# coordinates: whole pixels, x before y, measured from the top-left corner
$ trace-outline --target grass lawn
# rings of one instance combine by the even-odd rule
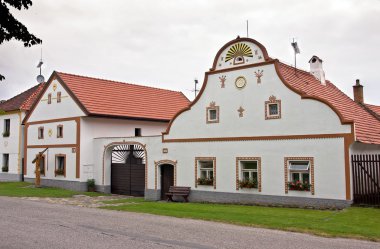
[[[229,223],[247,226],[261,227],[275,229],[308,233],[324,236],[335,237],[345,237],[380,241],[380,209],[352,207],[339,211],[315,210],[291,208],[268,207],[218,204],[188,203],[173,203],[144,201],[141,197],[128,199],[109,201],[105,201],[105,203],[124,203],[119,206],[113,206],[101,207],[105,209],[136,212],[178,217],[181,218],[188,218]]]
[[[23,182],[0,182],[0,196],[21,197],[72,197],[73,195],[82,194],[90,196],[95,196],[106,195],[102,193],[90,192],[80,192],[68,190],[57,188],[45,187],[39,188],[35,188],[29,187],[34,184]]]

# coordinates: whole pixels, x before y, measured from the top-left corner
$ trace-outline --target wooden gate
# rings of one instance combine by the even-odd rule
[[[354,203],[357,204],[380,205],[380,154],[373,154],[371,155],[352,155],[351,158],[353,181],[353,191]]]
[[[145,153],[144,149],[137,145],[121,145],[114,148],[112,152],[111,175],[111,193],[126,195],[137,196],[144,196],[145,184]]]

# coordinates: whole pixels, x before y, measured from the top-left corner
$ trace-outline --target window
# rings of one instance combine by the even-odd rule
[[[291,182],[295,182],[310,183],[310,162],[308,161],[290,161],[289,164],[289,172],[290,180]]]
[[[60,175],[65,176],[66,172],[65,168],[66,164],[66,155],[60,154],[58,155],[56,155],[55,173],[55,176]]]
[[[314,157],[284,157],[285,175],[285,193],[288,193],[290,189],[290,191],[309,191],[313,196],[315,192],[314,179]]]
[[[215,102],[211,102],[209,107],[206,108],[206,123],[219,123],[219,106],[217,106],[216,107]]]
[[[200,178],[211,179],[213,179],[213,161],[199,161],[200,169]]]
[[[236,190],[243,189],[258,189],[259,192],[261,192],[261,158],[259,157],[237,157],[236,160]]]
[[[60,103],[61,101],[61,92],[57,92],[57,103]]]
[[[43,139],[44,137],[44,127],[39,127],[38,130],[38,139]]]
[[[10,119],[5,119],[4,122],[3,137],[9,137],[10,135]]]
[[[270,96],[268,101],[265,101],[265,119],[280,119],[281,117],[281,100],[276,99],[276,97],[272,95],[273,96]]]
[[[141,136],[141,128],[135,128],[135,136],[137,137]]]
[[[63,138],[63,125],[58,125],[57,128],[57,138]]]
[[[216,158],[214,157],[198,157],[196,158],[195,159],[195,180],[196,178],[195,187],[199,185],[213,186],[215,190],[216,186],[215,169],[216,162]]]
[[[274,115],[278,115],[278,105],[277,103],[275,104],[269,104],[269,115],[272,116]]]
[[[9,154],[3,154],[2,167],[2,172],[8,172],[9,168]]]
[[[48,95],[48,104],[51,104],[51,101],[52,97],[50,92]]]

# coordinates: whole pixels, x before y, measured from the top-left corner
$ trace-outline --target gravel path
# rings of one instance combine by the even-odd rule
[[[0,197],[0,248],[37,248],[89,248],[93,249],[118,248],[218,248],[251,248],[312,249],[316,248],[351,249],[380,249],[380,243],[346,239],[323,238],[309,235],[264,229],[245,227],[219,223],[169,217],[105,210],[93,208],[85,208],[71,205],[51,204],[46,202],[25,200],[18,198]]]

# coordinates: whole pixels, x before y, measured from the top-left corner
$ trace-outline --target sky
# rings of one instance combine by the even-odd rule
[[[34,0],[31,9],[21,11],[11,10],[17,19],[26,25],[29,31],[43,40],[43,44],[27,48],[20,42],[14,40],[0,44],[0,71],[7,79],[0,82],[0,99],[7,99],[37,84],[36,77],[39,73],[37,66],[42,48],[44,65],[41,72],[47,80],[54,70],[63,72],[182,91],[190,99],[194,99],[194,78],[203,82],[205,72],[209,69],[218,50],[226,43],[238,36],[246,37],[246,21],[249,21],[249,37],[255,39],[266,47],[270,57],[292,64],[294,57],[290,42],[295,37],[302,53],[297,56],[297,66],[309,71],[308,61],[314,54],[323,59],[323,66],[327,79],[331,81],[350,97],[356,79],[360,79],[364,87],[365,102],[380,105],[380,14],[380,0],[338,0],[334,1],[294,0],[287,1],[277,0],[258,1],[254,0],[117,0],[53,0]]]

